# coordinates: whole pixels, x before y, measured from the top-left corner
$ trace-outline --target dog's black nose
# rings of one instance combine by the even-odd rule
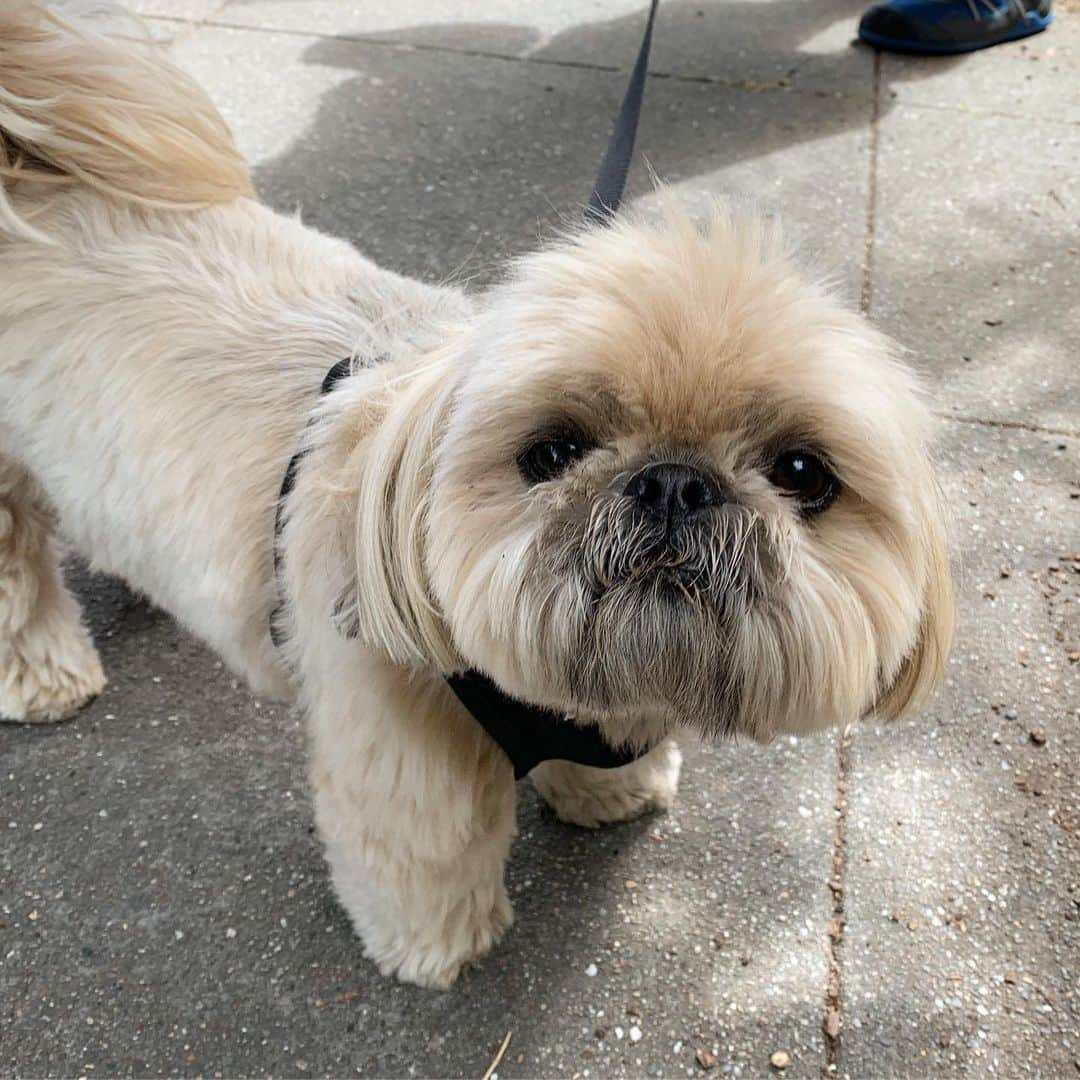
[[[662,522],[670,529],[704,508],[722,503],[724,499],[720,486],[704,472],[691,466],[677,463],[654,463],[644,467],[631,478],[624,489],[624,494],[633,498],[641,509]]]

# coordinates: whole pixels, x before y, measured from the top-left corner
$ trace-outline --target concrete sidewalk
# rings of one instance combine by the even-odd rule
[[[448,994],[429,993],[383,980],[366,961],[331,893],[304,789],[302,730],[287,711],[253,700],[200,645],[114,582],[84,575],[78,580],[112,683],[76,721],[53,728],[0,728],[0,1075],[481,1076],[510,1031],[498,1076],[777,1075],[769,1056],[787,1054],[786,1076],[1075,1076],[1080,1068],[1080,721],[1078,683],[1080,549],[1080,16],[1075,1],[1041,37],[960,60],[881,59],[851,44],[859,0],[667,0],[661,8],[639,148],[691,204],[717,193],[777,208],[809,259],[831,268],[878,323],[911,348],[933,387],[942,422],[943,481],[956,512],[960,562],[958,639],[946,690],[924,717],[890,727],[773,746],[692,748],[674,812],[593,835],[556,824],[521,784],[521,828],[508,875],[519,922],[495,953]],[[519,252],[585,200],[640,34],[643,0],[469,0],[229,0],[142,0],[141,9],[221,106],[253,163],[261,194],[403,273],[490,281],[502,256]],[[633,178],[647,198],[648,179],[640,161]]]

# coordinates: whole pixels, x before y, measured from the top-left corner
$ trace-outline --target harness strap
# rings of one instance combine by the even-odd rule
[[[486,676],[474,669],[464,673],[447,676],[446,681],[461,703],[481,725],[506,754],[514,768],[515,779],[521,779],[545,760],[562,760],[602,769],[621,767],[635,761],[640,755],[632,750],[612,748],[595,725],[581,726],[550,710],[522,702],[506,694]]]
[[[283,556],[281,545],[281,535],[284,524],[284,514],[286,502],[295,485],[300,464],[307,452],[306,448],[300,448],[292,456],[284,474],[275,509],[273,552],[274,579],[279,591]],[[331,392],[352,370],[352,356],[341,359],[331,367],[322,380],[320,391],[320,398]],[[281,622],[282,601],[281,596],[271,613],[269,629],[271,640],[275,647],[280,648],[284,640]]]

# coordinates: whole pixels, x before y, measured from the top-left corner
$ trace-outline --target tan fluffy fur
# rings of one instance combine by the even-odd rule
[[[651,219],[628,213],[611,229],[582,231],[521,260],[501,287],[480,298],[420,284],[377,267],[350,248],[258,205],[227,129],[202,93],[149,46],[57,20],[32,0],[0,8],[0,716],[25,722],[66,716],[103,687],[103,673],[58,566],[57,532],[102,569],[121,575],[210,643],[260,693],[298,699],[310,719],[312,790],[335,885],[370,955],[388,974],[439,987],[492,946],[512,918],[501,875],[514,829],[514,780],[507,760],[448,690],[441,673],[474,665],[511,693],[598,723],[609,739],[652,748],[635,764],[611,773],[548,762],[533,777],[562,818],[592,826],[671,804],[681,761],[671,736],[689,730],[771,737],[914,708],[940,681],[952,623],[942,518],[928,452],[929,419],[911,374],[881,337],[794,270],[773,234],[718,207],[702,229],[670,205]],[[621,490],[635,470],[651,460],[693,462],[722,481],[729,501],[685,533],[663,558],[698,568],[684,599],[664,599]],[[844,485],[834,506],[808,520],[768,481],[769,456],[796,441],[825,453]],[[597,447],[558,479],[530,486],[517,468],[520,449],[546,426],[568,422],[586,428]],[[275,582],[273,523],[278,485],[299,439],[306,451],[281,538],[283,581]],[[352,353],[355,373],[321,402],[316,391],[326,368]],[[266,628],[282,587],[285,650],[274,650]]]
[[[82,29],[34,0],[5,0],[0,10],[0,177],[6,181],[0,192],[0,228],[31,235],[34,207],[15,214],[9,201],[12,182],[24,180],[56,185],[79,185],[141,205],[180,208],[208,205],[253,195],[246,166],[217,110],[197,85],[175,67],[162,65],[155,46],[137,35],[138,24],[131,23],[134,36],[122,39]]]

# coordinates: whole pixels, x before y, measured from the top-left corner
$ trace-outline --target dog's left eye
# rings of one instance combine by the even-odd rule
[[[531,443],[522,450],[517,459],[518,468],[525,479],[532,485],[556,478],[584,455],[588,448],[586,441],[583,437],[570,433],[565,433],[557,436],[549,437]]]
[[[840,485],[838,479],[818,457],[806,451],[789,451],[780,455],[774,463],[769,477],[771,482],[785,494],[798,499],[804,512],[813,513],[826,509],[839,493]]]

